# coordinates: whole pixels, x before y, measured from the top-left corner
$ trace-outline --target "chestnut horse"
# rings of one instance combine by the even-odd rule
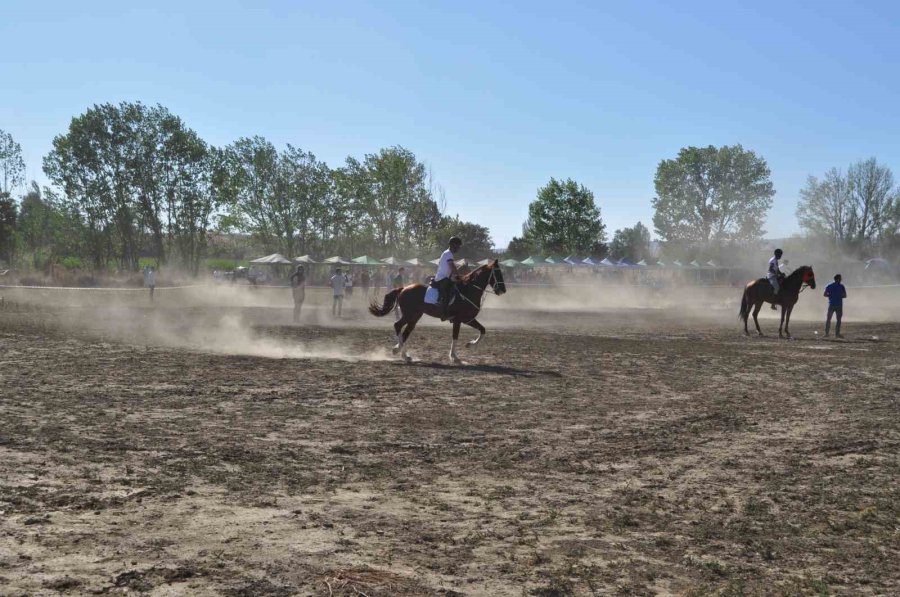
[[[507,292],[499,264],[495,261],[479,267],[462,277],[461,282],[457,285],[458,293],[455,300],[448,310],[448,319],[452,322],[453,328],[450,356],[451,361],[457,364],[461,363],[456,350],[461,324],[468,325],[479,331],[479,336],[474,340],[468,342],[466,346],[476,346],[485,334],[485,329],[477,320],[484,294],[491,291],[498,296]],[[420,284],[414,284],[401,288],[395,288],[384,297],[383,306],[373,301],[369,308],[370,313],[378,317],[384,317],[396,307],[400,307],[401,317],[394,325],[398,343],[392,349],[395,354],[399,353],[406,362],[410,362],[406,347],[408,339],[423,313],[439,319],[442,315],[442,305],[424,303],[427,286]]]
[[[749,335],[748,326],[748,319],[753,306],[752,314],[758,334],[763,335],[760,328],[757,317],[764,302],[770,303],[781,306],[781,322],[779,328],[779,337],[792,338],[789,329],[789,322],[792,310],[797,301],[804,285],[814,289],[816,285],[814,273],[812,267],[803,265],[781,280],[781,288],[778,294],[774,295],[774,290],[770,282],[764,277],[746,284],[738,317],[744,321],[745,334]]]

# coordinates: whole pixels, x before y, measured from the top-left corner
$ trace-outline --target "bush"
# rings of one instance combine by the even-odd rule
[[[77,257],[65,257],[60,261],[60,265],[68,269],[79,269],[83,268],[83,263],[81,258]]]
[[[231,259],[211,258],[205,261],[207,270],[232,271],[239,265],[239,261]]]

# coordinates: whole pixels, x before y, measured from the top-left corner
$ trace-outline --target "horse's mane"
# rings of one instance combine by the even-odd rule
[[[804,272],[812,269],[812,267],[808,265],[802,265],[797,268],[785,277],[787,279],[793,279],[801,276]]]
[[[466,284],[467,284],[475,280],[482,270],[490,270],[494,268],[494,261],[490,262],[490,263],[480,266],[473,270],[469,273],[461,277],[461,281]]]

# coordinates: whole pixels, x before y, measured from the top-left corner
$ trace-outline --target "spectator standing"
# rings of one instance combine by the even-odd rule
[[[153,302],[156,282],[155,277],[155,269],[151,266],[146,266],[144,269],[144,286],[149,288],[150,297],[150,301]]]
[[[401,266],[393,277],[391,286],[395,289],[398,288],[403,288],[405,285],[405,268]],[[401,317],[401,313],[400,309],[399,304],[395,307],[395,318],[398,322]]]
[[[842,276],[838,274],[834,276],[834,282],[830,284],[825,288],[824,295],[829,301],[825,327],[825,337],[829,337],[832,315],[836,315],[835,336],[838,338],[843,338],[841,331],[842,307],[843,299],[847,297],[846,290],[842,283]]]
[[[368,300],[371,281],[368,271],[364,269],[360,275],[360,286],[361,284],[364,300]]]
[[[332,315],[335,317],[341,317],[342,307],[345,285],[345,279],[340,268],[337,268],[334,275],[330,278],[330,284],[333,290],[333,296]]]
[[[405,286],[405,268],[401,266],[393,277],[392,282],[392,288],[401,288]]]
[[[305,289],[306,279],[304,265],[297,265],[295,272],[291,275],[290,279],[294,304],[293,317],[293,323],[299,322],[300,314],[303,303],[305,299]]]
[[[344,274],[345,290],[345,294],[349,300],[352,296],[353,290],[353,281],[352,272],[349,271]]]

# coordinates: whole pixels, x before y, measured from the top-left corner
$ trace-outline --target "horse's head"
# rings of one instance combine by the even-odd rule
[[[487,264],[479,267],[467,275],[462,278],[465,283],[473,283],[481,290],[486,290],[489,286],[495,294],[499,296],[506,292],[506,288],[503,276],[497,260],[495,260]]]
[[[502,272],[497,260],[495,260],[487,266],[491,271],[491,277],[489,278],[489,282],[496,295],[501,295],[506,292],[506,288]]]
[[[816,285],[815,277],[812,266],[803,266],[800,268],[802,271],[802,277],[801,279],[803,284],[807,284],[810,288],[815,289]]]

